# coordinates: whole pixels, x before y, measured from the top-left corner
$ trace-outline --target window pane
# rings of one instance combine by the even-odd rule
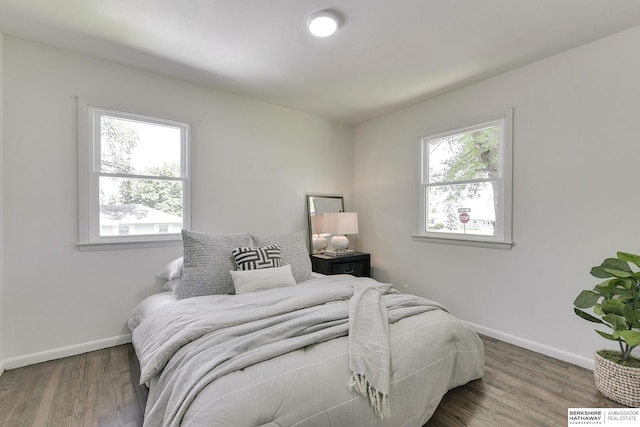
[[[106,173],[132,174],[141,175],[181,177],[180,163],[181,153],[181,128],[172,126],[141,122],[108,116],[100,116],[100,171]]]
[[[426,228],[428,232],[435,232],[491,236],[495,235],[496,206],[498,198],[495,182],[458,185],[433,186],[426,188],[428,204],[427,203]]]
[[[99,181],[100,199],[100,235],[104,236],[128,234],[133,235],[144,235],[164,233],[180,233],[183,226],[183,213],[182,209],[183,195],[183,181],[156,179],[151,180],[126,178],[100,177]]]
[[[489,127],[425,141],[425,163],[429,165],[425,173],[425,183],[441,183],[495,178],[500,176],[500,143],[501,133],[500,126],[495,125]]]

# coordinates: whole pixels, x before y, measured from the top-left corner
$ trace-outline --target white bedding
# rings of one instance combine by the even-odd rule
[[[171,291],[168,291],[152,295],[146,298],[140,303],[136,307],[130,316],[128,323],[129,328],[133,331],[142,321],[146,317],[154,311],[165,305],[177,301],[177,296]]]
[[[349,360],[348,337],[341,337],[310,345],[229,373],[202,387],[183,414],[182,425],[199,426],[368,426],[421,426],[428,420],[447,390],[482,376],[484,365],[483,345],[477,335],[464,324],[443,310],[432,310],[396,321],[390,326],[391,374],[390,403],[392,416],[384,421],[376,417],[367,399],[350,392],[346,386],[349,375]],[[184,311],[175,309],[179,303],[170,291],[147,298],[134,310],[128,324],[133,331],[146,321],[141,330],[133,336],[140,360],[154,359],[149,353],[160,349],[144,350],[140,331],[158,343],[173,339],[173,334],[167,335],[168,324],[156,329],[151,319],[163,317],[164,313]],[[233,296],[193,297],[182,305],[193,307],[204,305],[215,310],[216,301],[236,302],[242,300]],[[332,276],[312,280],[296,286],[321,286],[341,280],[353,280],[348,276]],[[149,379],[150,397],[148,408],[154,404],[154,395],[163,394],[159,388],[161,373]],[[256,292],[246,309],[255,308],[261,294]],[[155,415],[145,421],[149,425],[164,425]],[[194,321],[180,318],[175,323],[188,322]]]

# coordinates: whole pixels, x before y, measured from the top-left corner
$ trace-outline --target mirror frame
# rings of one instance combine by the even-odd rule
[[[332,199],[336,202],[340,203],[338,212],[344,212],[344,200],[343,196],[339,195],[330,195],[314,194],[310,194],[306,196],[307,213],[308,227],[308,233],[309,253],[312,254],[314,253],[313,246],[313,237],[312,220],[312,216],[315,215],[315,208],[314,199]],[[327,210],[327,212],[335,212],[333,211]]]

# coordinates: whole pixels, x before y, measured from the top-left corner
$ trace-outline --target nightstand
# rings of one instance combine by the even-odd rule
[[[313,272],[329,275],[340,274],[350,274],[359,277],[370,277],[370,253],[355,252],[348,255],[336,256],[332,256],[321,254],[311,254],[312,268]]]

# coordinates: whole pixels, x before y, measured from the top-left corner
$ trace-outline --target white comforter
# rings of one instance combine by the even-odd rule
[[[482,344],[476,335],[430,300],[400,294],[383,295],[382,299],[388,309],[391,323],[391,378],[390,401],[392,417],[383,421],[377,419],[366,399],[348,391],[345,386],[349,378],[348,314],[347,303],[353,292],[353,284],[364,280],[346,276],[329,276],[292,287],[239,295],[223,295],[193,298],[170,303],[148,314],[133,330],[133,340],[141,365],[141,381],[151,386],[144,425],[213,425],[217,426],[296,425],[422,425],[434,411],[443,394],[450,388],[481,376],[483,371]]]

